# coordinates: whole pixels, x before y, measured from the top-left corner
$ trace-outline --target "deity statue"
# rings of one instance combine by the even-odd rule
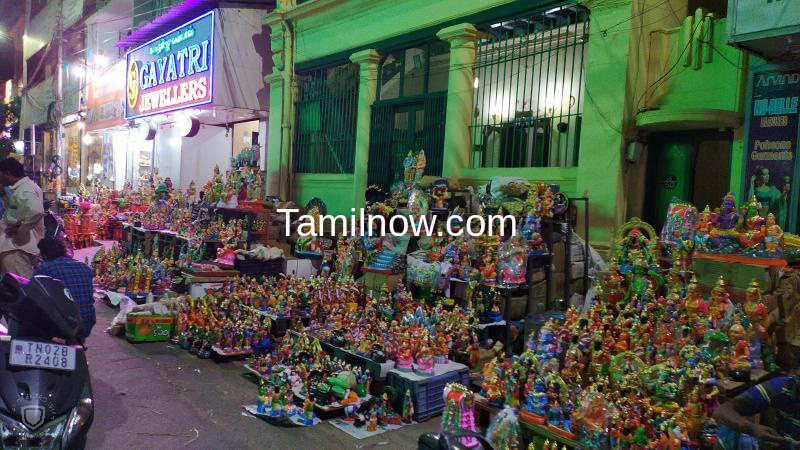
[[[717,228],[723,230],[731,230],[738,225],[740,216],[737,212],[736,205],[736,201],[733,193],[729,192],[723,199],[722,205],[720,211],[713,220],[713,225]]]
[[[779,225],[777,224],[775,214],[769,213],[766,220],[766,235],[764,238],[765,251],[771,255],[781,255],[783,252],[783,231]]]

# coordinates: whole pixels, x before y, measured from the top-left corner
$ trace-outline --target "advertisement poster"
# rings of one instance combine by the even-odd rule
[[[797,145],[798,123],[798,99],[800,95],[800,71],[772,71],[754,74],[753,83],[750,122],[745,179],[745,191],[748,201],[754,194],[762,206],[761,215],[774,214],[779,225],[784,229],[788,229],[791,222],[789,215],[789,208],[792,202],[792,187]]]
[[[121,61],[111,67],[103,69],[102,76],[95,76],[90,83],[88,89],[86,131],[93,131],[127,124],[122,115],[125,72],[125,62]]]
[[[125,118],[129,120],[209,103],[213,100],[213,60],[215,15],[213,10],[126,53],[126,87]]]

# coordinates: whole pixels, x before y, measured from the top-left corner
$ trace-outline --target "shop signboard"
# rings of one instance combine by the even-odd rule
[[[800,71],[773,71],[754,73],[753,77],[750,124],[749,128],[745,178],[746,185],[744,190],[748,201],[754,194],[762,207],[761,215],[774,214],[779,225],[788,230],[792,224],[789,208],[792,204],[792,185],[796,158],[798,127],[798,100],[800,96]]]
[[[123,97],[125,89],[124,79],[125,65],[124,61],[120,61],[109,68],[103,68],[101,72],[92,78],[88,87],[86,131],[91,131],[105,129],[123,125],[127,122],[123,119]]]
[[[213,77],[215,10],[207,13],[168,32],[126,53],[126,87],[125,118],[129,120],[210,103],[213,99]]]

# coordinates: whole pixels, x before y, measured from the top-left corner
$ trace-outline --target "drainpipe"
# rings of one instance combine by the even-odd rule
[[[285,58],[283,75],[284,79],[284,90],[281,119],[281,162],[279,178],[281,180],[280,191],[280,199],[287,201],[292,199],[294,174],[293,171],[293,152],[291,151],[292,139],[292,118],[290,117],[292,108],[294,93],[294,88],[293,84],[294,72],[293,66],[294,62],[294,34],[291,25],[286,19],[282,19],[281,24],[284,34],[285,48],[284,50]],[[284,158],[283,151],[287,152],[286,157],[286,165],[283,164]],[[284,174],[284,170],[288,171]]]

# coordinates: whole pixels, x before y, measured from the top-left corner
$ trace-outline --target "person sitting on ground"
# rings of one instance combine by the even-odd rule
[[[70,294],[79,307],[82,319],[82,331],[78,337],[82,342],[88,337],[96,321],[96,314],[94,306],[93,289],[93,272],[91,268],[83,263],[66,256],[67,250],[61,241],[51,238],[43,238],[38,245],[41,255],[44,262],[35,269],[34,275],[44,275],[60,280],[64,283]]]
[[[11,188],[11,193],[4,201],[5,210],[0,221],[0,273],[13,273],[23,277],[30,277],[33,270],[33,265],[39,253],[37,245],[40,239],[44,236],[43,205],[43,195],[41,189],[29,178],[25,174],[24,166],[12,156],[0,162],[0,184]]]

